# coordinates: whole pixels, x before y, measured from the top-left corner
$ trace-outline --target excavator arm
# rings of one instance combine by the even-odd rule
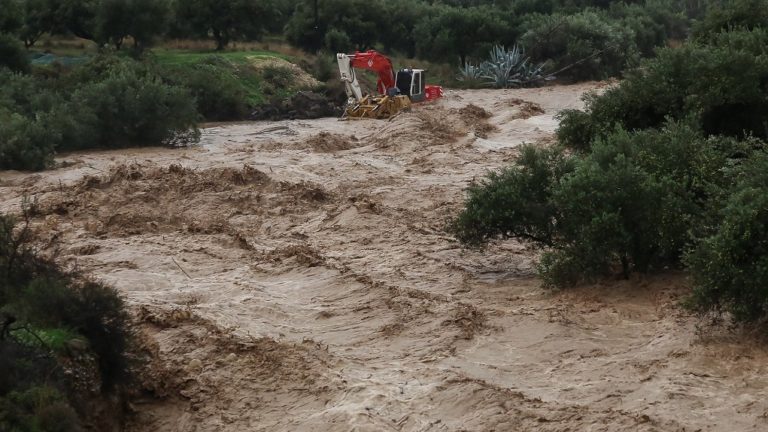
[[[387,94],[387,90],[396,86],[394,70],[391,61],[385,56],[373,50],[363,52],[358,52],[349,55],[341,53],[337,54],[337,60],[339,67],[341,79],[345,84],[348,97],[353,98],[359,102],[362,98],[362,90],[356,76],[354,69],[364,69],[373,71],[378,75],[377,86],[377,91],[382,95]]]

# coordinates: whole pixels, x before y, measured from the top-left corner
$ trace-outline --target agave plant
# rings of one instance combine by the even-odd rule
[[[491,49],[488,62],[496,64],[506,64],[514,67],[528,60],[524,56],[523,50],[516,45],[511,50],[507,50],[502,46],[496,45]]]
[[[480,67],[467,62],[464,66],[459,68],[459,74],[457,78],[460,81],[479,81],[482,77],[482,71]]]
[[[477,66],[467,63],[460,70],[459,80],[484,80],[486,84],[498,88],[518,87],[528,85],[548,78],[543,75],[544,64],[532,64],[529,58],[524,55],[524,51],[516,45],[510,50],[496,44],[490,51],[489,59]]]

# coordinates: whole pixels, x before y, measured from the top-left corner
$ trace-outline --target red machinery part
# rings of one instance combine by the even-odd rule
[[[365,52],[357,52],[350,57],[352,67],[357,68],[373,70],[378,74],[377,87],[379,94],[386,94],[387,90],[396,86],[393,66],[390,59],[374,50],[369,50]]]
[[[425,95],[427,101],[433,100],[439,98],[443,96],[443,89],[441,86],[433,85],[425,85]]]

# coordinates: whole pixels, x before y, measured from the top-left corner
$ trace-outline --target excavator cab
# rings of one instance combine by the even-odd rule
[[[398,71],[396,77],[396,84],[397,88],[401,94],[409,96],[412,102],[420,102],[426,100],[425,87],[425,81],[424,70],[420,69],[403,69]]]

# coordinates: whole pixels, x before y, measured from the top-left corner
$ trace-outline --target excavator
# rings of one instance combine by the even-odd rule
[[[387,119],[396,115],[402,111],[410,109],[412,103],[434,100],[443,96],[442,86],[427,85],[425,81],[425,69],[402,69],[396,73],[389,58],[374,50],[351,54],[337,53],[337,59],[341,80],[345,85],[348,101],[342,119],[353,118],[370,118]],[[378,74],[376,95],[364,95],[354,69],[370,70]]]

